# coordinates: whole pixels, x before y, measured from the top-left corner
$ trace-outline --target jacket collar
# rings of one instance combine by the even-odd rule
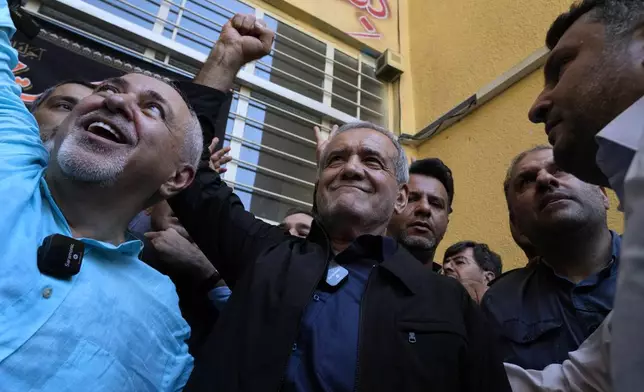
[[[402,246],[398,246],[397,251],[391,256],[386,259],[380,266],[390,272],[396,277],[414,294],[418,294],[422,291],[423,287],[427,283],[423,277],[426,272],[425,271],[428,267],[423,265]]]
[[[363,251],[376,260],[380,262],[378,266],[388,271],[401,281],[413,294],[418,294],[422,289],[422,285],[426,284],[422,278],[424,271],[428,267],[423,265],[403,247],[390,237],[366,235],[357,238],[351,246],[353,251]],[[330,256],[332,253],[331,246],[329,237],[322,225],[316,220],[314,220],[309,234],[307,240],[317,244],[327,250]]]

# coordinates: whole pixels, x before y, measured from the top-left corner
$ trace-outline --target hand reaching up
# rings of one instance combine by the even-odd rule
[[[231,156],[227,155],[230,151],[230,147],[225,147],[219,150],[215,151],[214,150],[219,142],[219,140],[216,136],[211,143],[209,147],[209,151],[211,155],[210,160],[210,168],[217,173],[222,174],[228,170],[222,165],[224,165],[232,160]]]
[[[340,126],[336,125],[333,125],[330,135],[326,139],[324,136],[319,126],[314,126],[314,130],[317,144],[316,153],[316,160],[318,165],[320,165],[320,161],[322,153],[328,144],[328,142],[337,132]]]

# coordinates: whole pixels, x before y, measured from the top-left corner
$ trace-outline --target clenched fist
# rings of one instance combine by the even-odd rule
[[[202,67],[195,78],[195,82],[226,92],[232,87],[235,76],[246,63],[256,60],[270,53],[275,35],[273,31],[268,28],[263,20],[257,20],[254,15],[242,14],[237,14],[223,26],[219,38]]]
[[[237,14],[230,20],[223,27],[217,44],[221,44],[226,50],[226,57],[225,61],[232,63],[240,67],[247,63],[258,59],[270,53],[275,36],[273,31],[268,28],[263,20],[256,19],[255,16],[246,14]]]

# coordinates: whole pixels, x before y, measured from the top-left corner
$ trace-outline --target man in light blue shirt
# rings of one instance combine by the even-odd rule
[[[132,74],[105,82],[78,104],[57,130],[50,159],[39,138],[38,126],[19,98],[20,90],[11,71],[18,59],[9,41],[14,30],[5,0],[0,0],[0,216],[0,264],[3,272],[0,281],[0,391],[177,391],[185,385],[193,363],[185,343],[190,331],[179,311],[178,300],[171,280],[138,260],[141,243],[126,236],[127,223],[141,210],[184,189],[192,181],[202,146],[201,131],[197,120],[179,93],[170,85],[140,74]],[[55,232],[84,242],[85,254],[80,273],[68,279],[57,279],[40,273],[37,264],[37,250],[45,238]]]

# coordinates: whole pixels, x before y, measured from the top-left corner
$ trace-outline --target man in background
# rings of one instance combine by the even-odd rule
[[[414,161],[410,166],[409,173],[409,195],[407,207],[400,213],[395,213],[392,217],[388,226],[388,233],[406,247],[421,263],[432,266],[433,271],[440,270],[441,266],[434,262],[435,252],[445,234],[449,221],[449,215],[452,211],[452,204],[454,196],[454,184],[451,170],[439,158],[428,158]]]
[[[523,152],[514,158],[508,169],[504,187],[511,221],[520,234],[524,235],[535,248],[538,259],[524,268],[511,271],[495,281],[483,298],[481,306],[498,328],[505,361],[529,369],[540,370],[553,363],[562,363],[602,322],[612,308],[619,262],[620,236],[610,231],[607,224],[608,198],[600,187],[586,183],[559,168],[554,161],[550,146],[539,146]]]
[[[90,95],[94,89],[94,85],[88,82],[80,80],[67,80],[59,83],[45,90],[31,105],[30,110],[38,123],[40,128],[40,137],[48,151],[53,145],[53,136],[55,128],[63,121],[80,100]]]
[[[312,222],[314,218],[311,212],[307,210],[295,208],[288,210],[284,218],[279,226],[280,228],[294,236],[305,238],[307,237],[311,229]]]
[[[445,275],[456,279],[464,285],[474,300],[478,303],[480,303],[491,282],[502,275],[502,263],[501,258],[498,254],[494,252],[485,244],[472,241],[461,241],[449,247],[445,252],[443,262],[443,271]]]

